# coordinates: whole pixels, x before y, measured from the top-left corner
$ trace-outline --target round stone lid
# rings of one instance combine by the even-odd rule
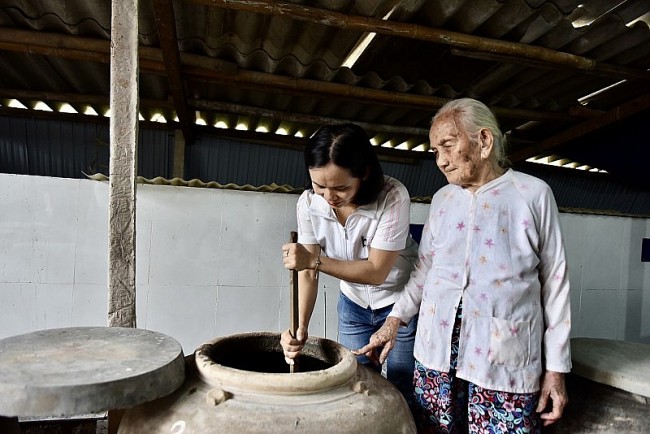
[[[77,327],[45,330],[14,336],[0,340],[0,415],[18,417],[36,417],[40,416],[59,417],[98,413],[114,409],[123,409],[167,395],[176,390],[184,382],[184,358],[181,345],[171,337],[157,332],[134,328],[108,327]]]
[[[573,366],[572,373],[602,384],[607,385],[646,397],[650,397],[650,345],[639,343],[616,340],[591,338],[572,338],[571,343],[571,349]]]

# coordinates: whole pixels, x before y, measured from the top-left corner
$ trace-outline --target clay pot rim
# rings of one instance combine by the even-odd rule
[[[230,367],[214,362],[206,352],[215,346],[232,339],[242,340],[247,339],[276,339],[279,344],[280,333],[264,332],[250,332],[215,338],[206,342],[197,348],[194,355],[199,377],[208,384],[219,387],[226,391],[235,392],[300,394],[315,393],[348,383],[354,376],[357,370],[357,361],[355,356],[343,346],[329,339],[310,336],[306,345],[326,345],[335,350],[340,358],[339,362],[326,369],[306,372],[286,373],[273,373],[253,372]]]

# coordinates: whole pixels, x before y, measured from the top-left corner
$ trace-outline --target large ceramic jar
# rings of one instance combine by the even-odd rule
[[[279,344],[280,336],[274,333],[248,333],[214,339],[200,346],[192,356],[186,358],[187,365],[185,382],[177,391],[166,397],[130,409],[125,412],[119,427],[118,434],[245,433],[415,433],[416,429],[406,402],[397,389],[379,374],[357,363],[354,355],[339,344],[327,339],[310,337],[300,358],[297,372],[289,373]]]

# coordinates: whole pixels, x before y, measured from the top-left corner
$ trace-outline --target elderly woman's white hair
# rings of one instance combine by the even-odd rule
[[[470,98],[462,98],[449,101],[441,108],[438,111],[432,119],[432,123],[444,114],[451,113],[472,141],[477,141],[480,130],[487,129],[492,133],[494,142],[492,155],[496,164],[501,168],[506,168],[510,167],[510,162],[506,155],[506,140],[505,136],[501,131],[495,115],[485,104],[477,100]]]

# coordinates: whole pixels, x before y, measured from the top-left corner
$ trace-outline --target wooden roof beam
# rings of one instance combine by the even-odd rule
[[[192,107],[198,110],[203,110],[211,112],[231,113],[248,116],[258,116],[262,118],[275,120],[296,122],[315,125],[334,124],[342,124],[351,122],[350,120],[344,119],[304,114],[273,110],[235,104],[204,100],[194,99],[190,99],[189,102]],[[422,128],[361,122],[353,122],[369,132],[377,132],[405,135],[419,137],[428,142],[429,128]]]
[[[552,149],[562,145],[570,141],[628,117],[647,109],[650,108],[650,94],[646,94],[608,111],[601,115],[575,125],[560,133],[511,154],[508,158],[514,163],[525,160],[536,155],[545,153]]]
[[[207,111],[207,112],[228,113],[245,116],[258,116],[262,118],[311,124],[318,126],[324,124],[339,124],[352,122],[344,119],[311,115],[266,109],[256,107],[213,101],[195,99],[189,98],[188,105],[191,109]],[[0,99],[15,99],[27,101],[43,101],[49,103],[55,103],[66,102],[79,105],[102,106],[107,106],[109,102],[108,96],[84,94],[45,92],[15,89],[0,89]],[[428,140],[428,128],[421,128],[405,126],[380,124],[361,122],[355,122],[369,131],[405,135],[422,138]],[[168,110],[173,109],[173,104],[167,100],[142,99],[140,103],[141,108],[154,109],[163,109]]]
[[[48,92],[18,89],[0,89],[0,98],[36,101],[52,102],[61,103],[66,102],[71,104],[95,106],[108,106],[109,102],[109,95],[103,95],[80,94],[65,92]],[[173,104],[167,100],[140,99],[140,107],[152,109],[173,109]]]
[[[253,71],[239,70],[234,65],[214,58],[187,53],[181,53],[182,74],[196,79],[217,82],[223,85],[230,85],[260,89],[269,92],[291,93],[296,95],[326,98],[337,98],[355,101],[365,104],[375,103],[390,106],[399,106],[434,111],[446,103],[448,99],[440,97],[374,89],[345,84],[290,77]],[[108,63],[109,41],[50,33],[0,28],[0,50],[55,56],[70,59],[77,59]],[[565,122],[575,119],[571,114],[505,107],[491,107],[497,116],[527,120]],[[166,74],[166,68],[161,49],[149,47],[140,47],[140,69],[151,73]]]
[[[567,67],[586,72],[618,79],[633,79],[650,80],[650,72],[621,66],[603,64],[592,59],[543,47],[443,30],[415,24],[383,20],[371,17],[348,15],[334,11],[272,0],[189,0],[194,3],[222,8],[291,18],[296,20],[314,22],[328,26],[432,42],[466,50],[515,57],[521,62],[533,61],[538,67],[540,63],[549,65]]]
[[[191,145],[194,139],[193,128],[196,122],[195,116],[188,106],[187,101],[184,84],[181,72],[181,61],[178,46],[178,41],[176,29],[176,20],[171,0],[153,0],[153,5],[163,59],[166,69],[167,78],[171,95],[183,134],[186,145]]]

